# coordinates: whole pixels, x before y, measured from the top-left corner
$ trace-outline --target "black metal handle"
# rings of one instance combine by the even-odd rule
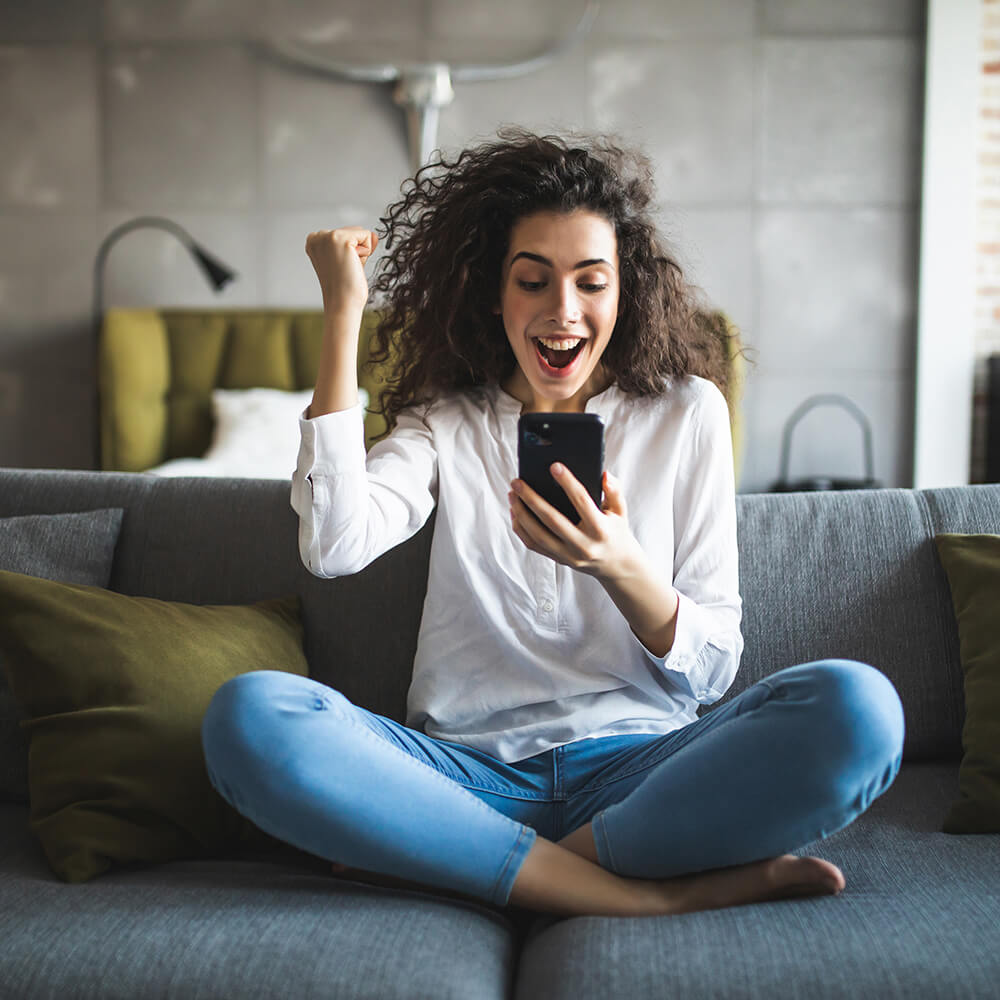
[[[820,394],[810,397],[798,406],[788,419],[783,430],[780,475],[780,482],[787,483],[792,433],[800,420],[811,410],[822,405],[836,405],[850,413],[858,423],[862,431],[866,473],[866,478],[870,481],[874,481],[874,465],[871,427],[867,418],[861,409],[848,398],[837,394]]]

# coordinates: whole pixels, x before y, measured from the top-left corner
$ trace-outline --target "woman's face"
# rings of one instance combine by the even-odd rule
[[[577,210],[570,213],[543,212],[520,218],[511,231],[509,250],[502,266],[499,312],[519,366],[504,388],[525,404],[525,411],[583,410],[587,399],[608,386],[609,377],[599,362],[614,330],[618,314],[619,288],[617,242],[613,227],[604,217],[586,210]]]

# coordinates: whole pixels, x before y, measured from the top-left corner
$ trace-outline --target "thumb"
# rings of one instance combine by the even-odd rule
[[[377,235],[374,231],[368,230],[356,243],[356,251],[363,264],[373,254],[378,245],[379,239]]]
[[[603,510],[623,516],[626,514],[626,505],[620,481],[609,472],[605,470],[603,478],[604,498]]]

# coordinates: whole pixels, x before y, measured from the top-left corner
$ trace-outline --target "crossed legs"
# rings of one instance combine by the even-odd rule
[[[422,744],[410,749],[398,744],[411,734],[374,733],[359,723],[360,711],[332,690],[288,675],[246,676],[224,687],[207,712],[203,735],[210,777],[222,795],[269,833],[319,855],[355,868],[486,899],[561,914],[670,914],[844,889],[843,873],[828,861],[786,853],[847,825],[890,785],[900,763],[903,723],[898,697],[885,677],[868,666],[847,661],[824,661],[779,672],[684,729],[669,756],[654,766],[622,800],[597,811],[557,844],[499,812],[427,764]]]

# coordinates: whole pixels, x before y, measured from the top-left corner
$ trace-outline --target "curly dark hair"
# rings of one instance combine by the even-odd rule
[[[390,429],[403,407],[435,399],[441,392],[505,381],[517,365],[500,317],[492,309],[500,300],[501,270],[514,224],[522,218],[544,211],[569,212],[582,208],[606,218],[615,230],[619,260],[620,315],[601,361],[619,388],[628,395],[651,396],[665,392],[665,378],[694,374],[712,379],[729,399],[729,332],[722,318],[699,309],[695,292],[661,242],[649,215],[655,194],[650,163],[644,155],[596,135],[543,136],[511,126],[497,131],[498,139],[464,150],[452,162],[439,155],[401,187],[402,198],[387,209],[378,232],[388,248],[371,283],[382,313],[371,342],[371,366],[389,365],[390,373],[379,403]]]

